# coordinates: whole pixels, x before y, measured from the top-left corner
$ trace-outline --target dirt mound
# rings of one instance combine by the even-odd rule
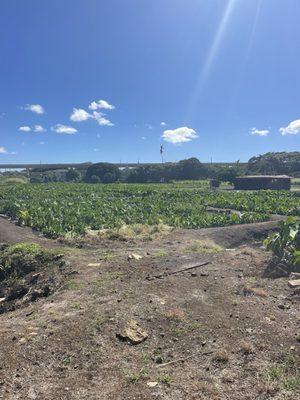
[[[0,313],[11,311],[28,303],[36,300],[41,297],[47,297],[57,289],[62,284],[64,276],[66,264],[62,255],[50,250],[47,250],[36,244],[28,244],[23,244],[10,245],[2,244],[0,248]]]

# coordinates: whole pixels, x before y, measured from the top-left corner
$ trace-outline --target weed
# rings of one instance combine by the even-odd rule
[[[144,368],[143,368],[136,372],[133,372],[127,375],[127,379],[129,383],[137,383],[140,379],[145,378],[148,376],[148,373],[146,369]]]
[[[73,303],[71,306],[72,309],[77,310],[81,310],[82,308],[81,304],[79,303]]]
[[[172,382],[172,377],[170,375],[166,374],[159,376],[159,380],[158,378],[159,382],[160,382],[168,386],[170,386]]]

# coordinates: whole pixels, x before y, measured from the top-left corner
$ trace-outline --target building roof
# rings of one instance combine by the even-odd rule
[[[239,176],[235,179],[291,179],[291,177],[287,175],[249,175],[245,176]]]

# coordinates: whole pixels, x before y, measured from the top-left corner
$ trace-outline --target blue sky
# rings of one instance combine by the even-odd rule
[[[172,161],[194,156],[205,162],[210,160],[223,161],[248,160],[251,156],[269,151],[300,151],[300,0],[50,0],[1,0],[0,25],[0,162],[73,162],[90,161],[133,162],[160,161],[159,144],[164,143],[166,160]]]

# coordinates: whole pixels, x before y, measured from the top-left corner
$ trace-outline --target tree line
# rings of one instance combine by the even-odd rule
[[[31,178],[32,183],[41,181],[45,182],[62,181],[77,182],[81,181],[89,183],[111,183],[115,182],[140,183],[155,183],[182,180],[214,179],[218,182],[228,182],[233,183],[237,176],[253,174],[254,175],[264,174],[270,175],[287,174],[293,176],[300,176],[300,152],[282,153],[269,153],[251,158],[247,164],[241,164],[237,162],[231,165],[203,164],[196,158],[191,158],[180,161],[176,163],[169,163],[145,166],[140,166],[133,168],[127,168],[120,170],[116,165],[109,163],[97,163],[89,165],[86,170],[69,169],[68,171],[33,171]]]

